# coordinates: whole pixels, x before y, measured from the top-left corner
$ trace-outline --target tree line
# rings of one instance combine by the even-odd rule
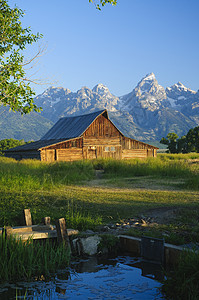
[[[191,129],[190,129],[187,134],[179,138],[177,134],[172,132],[167,134],[166,138],[163,137],[160,141],[160,143],[167,145],[168,151],[170,153],[184,153],[195,152],[199,152],[199,126],[196,127]]]
[[[0,140],[0,156],[4,155],[4,151],[9,149],[12,148],[22,145],[26,143],[22,138],[22,140],[18,140],[10,138],[11,139],[6,139]]]

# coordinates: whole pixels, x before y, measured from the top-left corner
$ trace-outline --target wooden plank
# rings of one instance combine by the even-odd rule
[[[66,149],[71,147],[72,146],[71,141],[74,142],[75,142],[75,147],[78,148],[82,148],[82,138],[75,138],[73,139],[72,139],[68,141],[61,142],[54,145],[49,145],[51,146],[46,147],[46,149]]]
[[[38,239],[55,238],[57,238],[57,232],[55,228],[53,229],[55,230],[48,230],[44,231],[40,230],[36,231],[31,231],[33,230],[27,231],[24,230],[20,231],[15,231],[7,232],[8,235],[11,234],[18,240],[20,239],[24,241],[29,239],[30,238],[34,239],[32,240]],[[76,235],[80,232],[77,230],[71,229],[67,229],[67,232],[68,236],[75,235]],[[2,234],[3,230],[1,230],[0,232],[0,236]],[[20,228],[19,226],[18,228]]]
[[[118,136],[122,135],[121,134],[117,128],[112,124],[112,122],[103,116],[101,115],[94,121],[84,133],[84,137],[89,136],[102,137],[106,136],[107,137]]]
[[[46,151],[46,160],[47,162],[51,162],[55,161],[55,150],[53,149],[50,150],[48,149],[44,151]]]
[[[122,159],[126,159],[139,158],[146,158],[147,156],[147,149],[131,149],[129,150],[126,149],[122,150]]]
[[[152,149],[147,149],[147,157],[154,157],[154,150]]]
[[[67,149],[58,149],[56,150],[57,154],[57,160],[60,161],[70,161],[79,160],[83,159],[82,149],[80,148],[69,148]]]
[[[34,225],[30,226],[22,226],[10,227],[8,226],[6,227],[7,231],[8,234],[12,234],[14,235],[20,233],[29,233],[35,231],[40,231],[44,232],[46,231],[55,230],[55,228],[51,225]]]
[[[115,145],[113,146],[117,145],[120,146],[120,139],[119,137],[111,138],[100,137],[96,138],[96,137],[91,138],[85,137],[83,140],[84,143],[82,144],[85,146],[90,146],[107,145]]]
[[[123,149],[153,149],[155,148],[151,145],[146,144],[140,141],[135,140],[130,138],[124,137],[123,136],[121,142]]]

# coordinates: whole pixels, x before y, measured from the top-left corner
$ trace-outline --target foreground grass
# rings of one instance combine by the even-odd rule
[[[198,251],[184,251],[181,255],[179,262],[176,268],[167,273],[167,276],[163,283],[162,292],[166,295],[167,299],[180,300],[185,300],[189,299],[191,300],[195,300],[199,299],[199,262],[199,255]]]
[[[4,281],[23,280],[32,280],[35,276],[37,280],[38,279],[46,279],[50,276],[50,272],[54,272],[60,268],[65,268],[69,263],[70,257],[70,253],[69,248],[66,248],[64,244],[58,245],[47,240],[43,243],[33,242],[31,239],[25,242],[18,240],[11,236],[6,239],[4,234],[0,236],[0,282]]]

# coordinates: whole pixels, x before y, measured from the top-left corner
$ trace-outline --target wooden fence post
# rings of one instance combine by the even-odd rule
[[[63,218],[56,220],[56,225],[57,235],[57,239],[59,243],[64,243],[67,245],[65,246],[70,246],[69,239],[66,226],[66,222],[64,218]]]
[[[42,223],[45,225],[50,225],[51,219],[50,217],[45,217],[42,219]]]
[[[23,210],[24,224],[26,226],[32,226],[32,219],[30,209],[25,209]]]

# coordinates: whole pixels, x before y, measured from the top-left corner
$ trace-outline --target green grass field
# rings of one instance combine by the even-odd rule
[[[30,207],[34,223],[39,223],[44,216],[50,216],[53,223],[57,218],[66,217],[67,226],[79,229],[94,229],[96,225],[117,222],[123,219],[136,217],[153,209],[164,208],[178,208],[177,217],[168,224],[160,224],[147,230],[157,232],[158,237],[163,232],[168,231],[174,241],[176,236],[180,236],[181,240],[199,241],[198,215],[199,211],[199,154],[175,155],[162,154],[156,159],[121,161],[107,160],[83,161],[68,163],[44,163],[34,160],[23,160],[18,162],[14,160],[1,157],[0,162],[0,226],[9,225],[19,225],[22,210]],[[103,179],[95,179],[95,169],[104,169]],[[143,234],[138,229],[131,234]]]

